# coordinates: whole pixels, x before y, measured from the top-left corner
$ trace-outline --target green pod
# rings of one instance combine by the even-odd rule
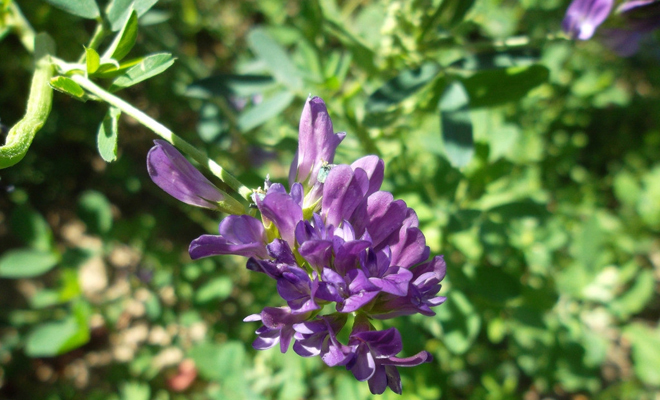
[[[50,112],[52,103],[52,89],[49,84],[53,74],[53,68],[51,63],[50,56],[55,50],[54,41],[45,33],[40,33],[35,38],[35,70],[32,81],[26,112],[23,118],[14,125],[8,133],[5,145],[0,147],[0,169],[12,166],[22,160],[29,148],[35,135],[46,121]]]

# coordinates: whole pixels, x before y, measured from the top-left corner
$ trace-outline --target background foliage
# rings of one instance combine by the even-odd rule
[[[446,256],[449,271],[441,293],[449,297],[435,317],[400,317],[393,322],[402,331],[406,355],[425,349],[435,355],[434,363],[401,370],[405,399],[538,399],[543,398],[652,399],[660,387],[659,283],[660,275],[660,75],[658,42],[650,39],[640,53],[629,59],[618,58],[597,40],[575,43],[556,37],[567,2],[558,0],[370,0],[258,1],[135,1],[140,27],[127,59],[168,51],[178,59],[168,70],[169,58],[152,59],[155,77],[140,83],[133,74],[114,84],[118,95],[186,138],[252,187],[260,186],[266,175],[283,182],[296,147],[297,123],[307,93],[325,98],[336,130],[349,133],[336,158],[345,164],[366,153],[376,153],[386,161],[385,187],[416,210],[433,253]],[[105,117],[108,106],[55,93],[52,113],[22,162],[0,173],[0,397],[10,399],[296,399],[369,398],[367,384],[356,382],[347,371],[276,350],[257,352],[250,347],[256,326],[241,319],[276,301],[275,285],[259,274],[248,273],[241,258],[219,257],[191,263],[186,251],[189,241],[205,232],[214,233],[221,216],[185,206],[168,197],[148,179],[144,159],[155,135],[130,117],[119,117],[117,150],[97,135],[101,121],[112,132],[112,115]],[[54,37],[59,59],[76,61],[89,41],[103,2],[63,0],[26,1],[17,2],[33,27]],[[10,127],[23,115],[31,73],[31,57],[16,36],[0,29],[0,119]],[[120,0],[107,11],[115,32],[122,28]]]

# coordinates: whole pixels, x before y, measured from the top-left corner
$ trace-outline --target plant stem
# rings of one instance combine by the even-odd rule
[[[28,21],[23,15],[15,1],[9,3],[10,16],[11,20],[10,25],[19,37],[23,45],[29,53],[33,53],[35,48],[34,45],[36,33]]]
[[[252,191],[205,154],[174,133],[168,128],[120,98],[115,96],[82,75],[72,75],[71,78],[82,87],[106,102],[134,118],[159,136],[189,155],[200,164],[238,193],[245,199],[250,202]]]
[[[32,81],[25,116],[11,128],[7,136],[6,143],[0,147],[0,169],[9,167],[19,162],[26,154],[36,134],[45,123],[50,113],[52,102],[52,90],[49,83],[53,73],[53,67],[49,56],[55,52],[55,45],[52,39],[45,32],[35,36],[33,46],[35,61],[35,70]]]

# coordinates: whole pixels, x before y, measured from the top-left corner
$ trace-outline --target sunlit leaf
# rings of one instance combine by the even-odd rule
[[[88,342],[90,337],[89,329],[87,325],[87,312],[86,307],[79,305],[74,306],[73,314],[58,322],[51,322],[38,325],[27,337],[25,351],[28,356],[33,357],[50,357],[62,354],[79,347]]]
[[[100,11],[97,4],[94,0],[45,0],[54,6],[59,8],[71,14],[85,18],[90,19],[94,19],[100,16]]]
[[[110,202],[107,199],[102,193],[90,190],[83,193],[80,198],[78,204],[78,212],[81,218],[86,224],[89,230],[96,233],[107,233],[112,227],[113,220]]]
[[[53,252],[35,249],[29,249],[21,249],[6,251],[0,258],[0,277],[7,278],[23,278],[39,276],[49,271],[57,265],[59,261],[59,257]]]
[[[252,107],[238,117],[238,124],[239,128],[243,133],[259,126],[274,117],[278,115],[289,106],[295,97],[291,92],[286,91],[275,94],[275,95]]]
[[[212,300],[217,301],[221,301],[229,297],[232,291],[233,287],[232,279],[225,276],[224,276],[213,279],[199,288],[195,294],[195,301],[198,303],[205,303]]]
[[[546,67],[538,65],[534,65],[526,67],[517,67],[502,69],[484,70],[476,73],[471,77],[463,80],[464,87],[469,94],[471,108],[482,107],[490,107],[523,98],[529,91],[547,81],[549,75],[549,71]]]
[[[439,107],[441,122],[441,129],[447,155],[449,160],[454,167],[463,167],[470,162],[474,154],[473,128],[469,110],[470,100],[466,91],[462,84],[457,80],[447,86],[440,100]]]
[[[50,82],[50,86],[54,89],[58,91],[69,95],[77,99],[82,101],[86,101],[85,95],[85,91],[76,82],[69,78],[62,76],[51,78]]]
[[[223,96],[228,97],[232,96],[245,97],[261,93],[273,87],[275,81],[272,77],[264,75],[241,75],[223,74],[213,76],[196,81],[189,85],[186,91],[187,96],[206,99],[215,96]]]
[[[657,328],[653,329],[640,323],[635,323],[626,327],[624,331],[624,336],[632,343],[632,355],[634,363],[633,365],[635,373],[640,380],[649,385],[660,386],[660,332]]]
[[[91,74],[95,73],[98,69],[100,65],[100,57],[98,53],[92,48],[85,48],[86,60],[86,64],[87,74]]]
[[[112,31],[116,31],[122,28],[129,16],[131,8],[135,10],[139,18],[158,2],[158,0],[113,0],[108,7],[107,16],[110,22]]]
[[[138,30],[138,18],[137,13],[133,10],[120,31],[115,37],[115,38],[110,46],[103,55],[102,60],[112,59],[118,61],[124,58],[128,54],[135,44],[136,42]]]
[[[296,91],[302,89],[302,81],[300,73],[292,62],[285,50],[262,28],[258,28],[251,31],[248,35],[248,43],[253,52],[266,64],[266,66],[277,80],[292,90]]]
[[[121,75],[114,80],[110,88],[110,91],[114,91],[137,84],[138,83],[161,73],[170,67],[175,60],[170,53],[160,53],[151,55],[145,58],[138,63],[127,70]]]
[[[38,250],[47,251],[52,248],[52,241],[53,237],[51,228],[43,216],[27,205],[22,205],[14,209],[11,215],[10,221],[10,225],[13,233],[27,245]]]
[[[99,153],[106,162],[111,162],[116,160],[117,156],[118,123],[118,121],[121,111],[114,107],[110,107],[107,113],[99,127],[97,135],[97,142]]]
[[[432,62],[427,62],[417,68],[403,71],[398,75],[390,80],[372,94],[368,99],[366,103],[366,108],[367,112],[379,112],[386,111],[390,108],[398,104],[416,92],[436,77],[440,69],[436,63]]]
[[[446,302],[441,306],[437,308],[437,314],[436,318],[442,322],[442,338],[449,351],[455,354],[463,354],[468,350],[480,331],[481,325],[481,318],[466,296],[458,290],[453,289]]]

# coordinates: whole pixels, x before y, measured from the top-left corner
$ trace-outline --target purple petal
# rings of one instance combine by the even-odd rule
[[[292,196],[277,190],[272,192],[269,188],[268,192],[261,202],[260,209],[264,217],[273,222],[279,231],[282,238],[288,243],[292,249],[295,245],[295,228],[298,223],[303,218],[301,205]],[[273,185],[272,188],[277,185]]]
[[[195,206],[219,210],[217,203],[225,199],[224,195],[185,158],[178,150],[168,143],[162,140],[154,140],[155,146],[151,148],[147,156],[147,169],[152,180],[163,190],[180,201]]]
[[[352,339],[357,338],[359,341],[368,343],[371,350],[375,357],[380,359],[380,358],[393,356],[401,352],[403,348],[401,336],[399,332],[395,327],[380,331],[370,331],[351,334]]]
[[[422,351],[412,356],[405,358],[399,358],[394,356],[379,360],[379,363],[383,365],[390,365],[402,367],[410,367],[419,365],[423,363],[428,363],[433,361],[433,357],[428,351]]]
[[[353,354],[349,352],[346,346],[341,346],[329,339],[324,345],[321,354],[322,359],[325,364],[331,367],[342,365],[346,365],[350,361],[353,356]]]
[[[192,259],[196,259],[213,255],[232,254],[250,257],[266,258],[268,255],[265,244],[266,238],[263,226],[261,222],[255,218],[245,215],[231,215],[222,220],[219,226],[220,235],[203,235],[191,242],[189,252]]]
[[[216,255],[221,255],[230,254],[239,255],[247,257],[256,257],[263,258],[265,253],[265,245],[262,243],[236,244],[230,243],[224,237],[217,235],[203,235],[192,241],[189,247],[189,255],[194,260],[205,257]]]
[[[308,336],[307,338],[301,340],[300,338],[296,337],[296,341],[293,346],[294,352],[299,355],[303,357],[309,357],[316,356],[320,355],[322,346],[327,336],[327,332],[320,332]]]
[[[405,296],[407,295],[409,283],[413,276],[412,272],[406,269],[398,267],[394,267],[389,270],[387,275],[382,278],[369,278],[370,282],[379,287],[383,292],[392,294],[398,296]]]
[[[368,381],[369,388],[372,394],[380,395],[384,392],[388,385],[388,381],[385,366],[378,364],[372,377]]]
[[[279,264],[269,260],[261,260],[251,257],[246,264],[246,268],[249,270],[263,273],[274,279],[279,279],[288,266],[284,264]]]
[[[258,330],[256,332],[258,336],[254,341],[252,345],[254,349],[259,350],[263,350],[271,348],[278,344],[280,341],[280,333],[279,329],[273,329],[263,326]]]
[[[322,211],[326,225],[338,226],[344,219],[348,219],[363,199],[369,184],[368,178],[364,170],[358,169],[354,172],[349,165],[338,165],[332,169],[325,182],[324,186],[322,204]]]
[[[386,365],[385,370],[387,378],[387,383],[391,390],[396,393],[400,395],[402,394],[402,386],[399,372],[395,366]]]
[[[331,252],[332,242],[328,240],[309,240],[301,245],[298,250],[300,255],[308,261],[313,268],[320,271],[323,267],[328,265],[332,254]]]
[[[369,186],[365,197],[366,197],[379,190],[384,178],[384,162],[375,155],[368,155],[357,160],[351,164],[351,168],[355,170],[359,168],[365,171],[369,180]]]
[[[345,133],[334,134],[332,123],[323,100],[318,97],[307,99],[301,116],[299,128],[299,141],[298,150],[292,163],[289,175],[289,184],[291,185],[295,182],[307,182],[306,187],[311,187],[316,183],[319,170],[324,163],[332,163],[336,149],[345,136]]]
[[[632,1],[628,1],[622,4],[617,8],[616,13],[627,13],[632,11],[638,8],[642,7],[642,8],[653,5],[658,3],[657,0],[634,0]]]
[[[280,335],[280,351],[285,354],[289,347],[291,341],[295,332],[291,326],[287,326],[283,328],[282,329]]]
[[[611,10],[613,5],[613,0],[574,0],[569,6],[562,24],[563,31],[570,36],[582,40],[587,40],[592,37],[597,27],[604,22]]]
[[[398,232],[407,216],[407,205],[401,200],[394,201],[391,193],[380,191],[369,196],[356,210],[351,221],[357,235],[361,235],[367,230],[372,238],[374,248],[378,249],[380,244],[394,232]]]
[[[351,270],[355,269],[358,262],[358,258],[361,252],[368,248],[372,245],[370,241],[361,240],[349,241],[351,242],[341,243],[335,240],[333,247],[335,252],[334,267],[337,272],[342,275],[346,275]]]
[[[347,365],[347,369],[350,369],[358,381],[365,381],[372,377],[376,370],[376,366],[374,358],[370,351],[368,346],[364,345],[358,346],[358,347],[353,360]]]
[[[391,265],[399,266],[405,268],[409,268],[421,262],[425,261],[428,257],[430,250],[426,245],[425,237],[419,228],[410,228],[406,229],[402,227],[399,233],[399,239],[397,243],[391,245],[392,256]]]

